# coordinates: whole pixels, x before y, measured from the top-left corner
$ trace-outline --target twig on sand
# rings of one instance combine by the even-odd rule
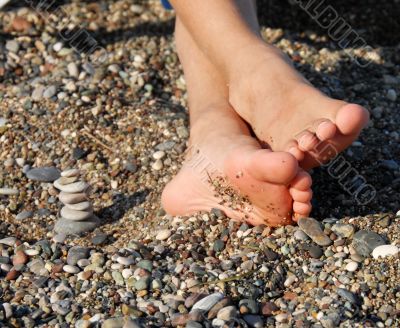
[[[89,132],[87,127],[85,125],[84,129],[81,130],[83,134],[84,134],[95,141],[96,142],[100,145],[108,150],[113,153],[115,152],[114,149],[113,149],[107,145],[99,139],[93,135]]]

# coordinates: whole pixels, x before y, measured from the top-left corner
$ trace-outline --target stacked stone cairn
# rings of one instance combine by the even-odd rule
[[[65,171],[61,172],[61,177],[54,182],[54,187],[60,190],[59,199],[64,205],[60,212],[61,218],[56,223],[54,229],[56,233],[62,233],[67,235],[74,234],[79,234],[93,230],[100,224],[99,220],[93,213],[93,208],[88,196],[89,184],[80,179],[80,171],[77,169],[70,169]]]

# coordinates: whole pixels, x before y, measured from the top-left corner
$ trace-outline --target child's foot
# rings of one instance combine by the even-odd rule
[[[298,218],[306,216],[310,213],[311,209],[310,201],[312,196],[311,188],[311,179],[307,172],[298,170],[297,160],[287,152],[274,152],[261,148],[257,141],[246,133],[242,124],[237,122],[228,112],[232,110],[227,103],[227,108],[210,108],[204,111],[204,119],[199,119],[197,125],[191,126],[191,145],[185,162],[180,172],[164,189],[162,197],[162,203],[165,210],[172,215],[188,215],[201,211],[208,211],[215,207],[225,212],[228,217],[255,225],[264,224],[271,226],[277,226],[290,224]]]
[[[184,70],[189,96],[190,126],[190,145],[186,160],[180,172],[165,188],[162,195],[162,203],[165,210],[172,215],[187,215],[216,208],[222,209],[231,219],[244,220],[252,224],[284,225],[299,217],[308,215],[311,210],[310,200],[312,196],[310,175],[303,171],[299,173],[297,160],[290,154],[262,149],[258,141],[251,136],[247,125],[229,105],[227,88],[222,78],[213,68],[196,46],[190,35],[177,18],[176,35],[177,50]]]
[[[239,115],[251,125],[257,137],[268,145],[275,151],[289,151],[299,160],[302,168],[307,169],[318,166],[328,161],[351,144],[357,137],[368,121],[369,116],[367,110],[360,106],[333,99],[323,94],[308,83],[292,66],[285,57],[278,49],[265,45],[256,45],[239,53],[236,67],[232,67],[232,72],[229,79],[229,97],[232,105]]]

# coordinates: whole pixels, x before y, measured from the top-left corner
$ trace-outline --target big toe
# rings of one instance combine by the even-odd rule
[[[348,104],[340,108],[336,116],[336,124],[337,128],[341,134],[346,135],[358,135],[362,129],[366,126],[369,120],[369,112],[363,107],[356,104]]]
[[[253,176],[255,179],[276,184],[289,184],[295,177],[298,171],[298,162],[294,156],[286,152],[273,152],[269,150],[262,149],[256,151],[249,157],[248,168],[249,174]]]

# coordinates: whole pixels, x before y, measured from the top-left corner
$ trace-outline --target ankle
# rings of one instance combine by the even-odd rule
[[[229,82],[242,80],[244,77],[251,76],[257,71],[264,62],[272,61],[274,59],[278,59],[286,61],[288,64],[290,61],[286,55],[282,51],[277,48],[266,43],[261,40],[258,42],[254,42],[247,44],[247,46],[243,47],[238,51],[235,54],[228,62],[228,73],[227,78]]]

